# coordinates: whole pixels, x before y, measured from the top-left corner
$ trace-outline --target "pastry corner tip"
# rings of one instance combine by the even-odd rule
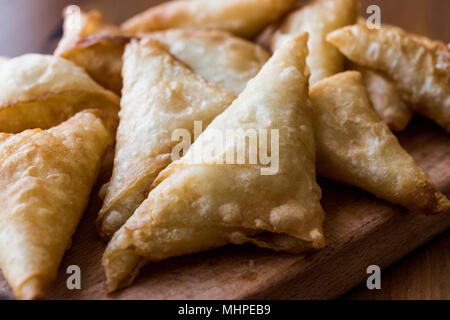
[[[16,292],[16,297],[21,300],[39,300],[44,299],[46,291],[46,287],[47,287],[43,280],[37,277],[34,277],[27,280],[20,286]]]
[[[437,197],[437,204],[435,208],[436,209],[432,211],[430,215],[450,214],[450,201],[444,194],[440,193],[439,194]]]

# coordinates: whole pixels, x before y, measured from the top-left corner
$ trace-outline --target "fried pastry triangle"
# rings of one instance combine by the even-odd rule
[[[174,146],[178,144],[179,140],[172,140],[172,134],[178,129],[187,129],[193,137],[194,121],[202,121],[205,127],[231,104],[235,97],[232,93],[207,82],[170,55],[160,43],[152,40],[134,40],[127,46],[124,56],[124,65],[123,69],[124,85],[121,103],[120,122],[117,135],[116,153],[112,178],[106,190],[106,197],[97,222],[102,236],[109,239],[117,229],[121,227],[145,199],[155,178],[171,161],[171,153]]]
[[[246,38],[250,38],[256,36],[264,27],[277,20],[296,5],[297,0],[183,0],[177,0],[161,4],[150,9],[131,18],[122,25],[122,29],[128,33],[134,35],[138,33],[176,28],[203,29],[213,29],[227,31],[239,36]]]
[[[413,159],[401,146],[386,124],[380,120],[371,106],[360,72],[348,71],[320,81],[310,89],[310,97],[314,107],[314,123],[318,154],[317,170],[320,175],[336,181],[356,186],[392,203],[401,205],[412,211],[430,215],[448,212],[450,208],[450,203],[444,195],[438,191],[432,182],[418,166]]]
[[[84,71],[71,62],[61,58],[47,55],[27,54],[2,63],[0,70],[0,132],[17,133],[27,129],[32,129],[36,128],[47,129],[64,121],[78,112],[85,109],[101,109],[105,111],[105,117],[108,127],[116,127],[118,121],[119,99],[115,94],[106,90],[93,81]]]
[[[243,92],[226,111],[216,118],[197,140],[182,159],[174,162],[159,175],[149,196],[120,230],[115,233],[107,248],[103,258],[108,290],[112,291],[131,282],[141,267],[148,263],[172,257],[213,249],[230,243],[239,244],[250,242],[262,247],[298,252],[314,248],[322,248],[325,244],[322,228],[324,214],[320,203],[321,191],[315,180],[315,146],[311,118],[311,110],[307,103],[308,77],[306,73],[307,35],[292,39],[278,50],[255,78],[251,80]],[[224,139],[220,142],[214,138],[218,133],[225,134],[231,130],[252,130],[271,131],[271,142],[269,148],[264,141],[252,149],[251,143],[239,143],[234,139]],[[251,161],[263,148],[272,155],[272,162],[278,160],[279,166],[270,176],[261,169],[268,168],[260,162],[255,164]],[[245,156],[245,162],[223,162],[231,150]],[[195,159],[202,154],[200,161]]]
[[[0,134],[0,268],[18,299],[42,298],[57,274],[58,268],[65,251],[70,244],[72,235],[88,202],[91,189],[96,179],[102,156],[107,148],[112,142],[111,136],[98,116],[100,110],[81,112],[57,127],[44,131],[38,129],[28,130],[16,135]]]
[[[406,33],[396,27],[386,26],[379,30],[371,29],[361,25],[353,25],[334,31],[327,36],[327,40],[338,48],[346,56],[351,60],[362,66],[383,72],[392,79],[403,94],[406,101],[410,102],[417,112],[433,120],[444,128],[448,132],[450,132],[450,50],[446,45],[438,41],[432,41],[424,37]]]

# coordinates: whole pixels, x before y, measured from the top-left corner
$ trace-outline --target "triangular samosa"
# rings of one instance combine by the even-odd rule
[[[194,136],[194,121],[202,121],[204,128],[231,104],[235,97],[232,93],[204,80],[170,55],[160,43],[152,40],[133,40],[126,48],[123,68],[124,88],[121,102],[120,123],[117,134],[116,153],[112,178],[106,190],[106,197],[98,219],[98,225],[102,236],[109,238],[132,215],[135,210],[145,199],[154,180],[162,169],[172,162],[171,157],[172,148],[180,142],[171,138],[176,129],[186,129]]]
[[[123,30],[132,35],[139,33],[177,28],[202,29],[213,29],[227,31],[244,38],[251,38],[255,36],[268,25],[277,21],[280,17],[291,9],[297,4],[298,0],[188,0],[175,0],[158,5],[147,10],[126,21],[122,26]]]
[[[332,32],[327,36],[327,40],[338,48],[348,58],[359,65],[379,71],[385,74],[394,81],[397,87],[402,93],[406,101],[411,103],[416,112],[433,120],[440,125],[448,132],[450,132],[450,50],[443,42],[433,41],[422,36],[407,33],[397,27],[385,26],[381,29],[370,29],[362,25],[352,25]]]
[[[272,38],[272,49],[274,50],[280,46],[286,40],[296,36],[305,32],[309,34],[308,46],[310,53],[307,59],[308,66],[311,72],[310,83],[312,85],[318,81],[344,70],[344,57],[335,47],[326,41],[326,37],[329,32],[348,25],[356,23],[358,14],[358,0],[315,0],[292,13],[284,20]]]
[[[103,124],[99,110],[81,112],[67,121],[46,131],[38,129],[28,130],[18,134],[0,135],[0,268],[18,299],[42,298],[57,275],[58,268],[65,251],[70,244],[77,225],[88,202],[91,189],[96,179],[103,154],[112,141],[111,135]]]
[[[321,81],[311,88],[310,97],[314,107],[314,124],[318,154],[318,161],[317,168],[318,174],[336,181],[356,186],[368,191],[380,198],[395,204],[399,204],[413,211],[431,215],[448,212],[450,203],[444,195],[438,191],[432,182],[418,166],[410,155],[401,146],[386,124],[380,120],[371,105],[360,72],[349,71],[331,77]]]
[[[125,36],[119,27],[106,23],[103,19],[101,14],[97,11],[84,12],[69,6],[64,11],[64,34],[54,54],[69,60],[81,67],[96,81],[104,87],[120,95],[122,86],[121,67],[122,69],[122,57],[125,46],[130,39],[129,37]]]
[[[205,78],[208,82],[215,83],[222,88],[227,89],[238,95],[241,93],[250,79],[254,78],[261,68],[268,60],[270,56],[268,52],[258,45],[252,42],[233,36],[229,33],[215,30],[197,30],[175,29],[142,35],[142,37],[154,39],[166,45],[172,54],[177,58],[185,63],[197,74]]]
[[[47,55],[27,54],[2,63],[0,70],[0,132],[17,133],[27,129],[47,129],[59,124],[84,109],[101,109],[105,111],[105,118],[108,122],[109,127],[117,126],[120,100],[115,94],[104,89],[89,77],[82,69],[71,62],[61,58]]]
[[[307,39],[305,35],[288,42],[278,50],[255,78],[251,80],[243,92],[224,113],[218,116],[195,142],[184,157],[174,162],[159,175],[149,196],[122,228],[115,233],[106,250],[103,259],[108,289],[112,291],[131,282],[141,267],[148,263],[172,257],[213,249],[230,243],[239,244],[250,242],[262,247],[298,252],[315,248],[322,248],[325,244],[322,228],[324,213],[320,204],[321,192],[315,178],[315,145],[311,119],[311,110],[307,100],[308,94],[308,77],[306,73]],[[251,132],[255,133],[258,139],[251,139]],[[232,131],[241,133],[234,136]]]

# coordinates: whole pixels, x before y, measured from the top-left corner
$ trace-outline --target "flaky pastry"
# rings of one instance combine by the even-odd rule
[[[116,153],[112,178],[106,189],[106,196],[97,222],[101,234],[106,238],[110,238],[117,229],[132,215],[135,210],[145,199],[155,178],[171,161],[172,148],[179,143],[178,138],[173,140],[172,135],[176,129],[186,129],[194,137],[194,121],[201,121],[204,128],[231,104],[235,97],[231,92],[209,83],[194,73],[183,64],[171,56],[158,41],[148,40],[134,40],[127,46],[124,56],[124,64],[123,71],[124,85],[121,103],[120,122],[117,134]]]
[[[28,130],[18,134],[0,134],[0,268],[18,299],[31,299],[42,298],[55,278],[64,253],[70,244],[77,225],[88,202],[91,189],[96,179],[103,154],[113,140],[103,123],[100,109],[81,112],[67,121],[46,131],[38,129]]]
[[[192,146],[184,157],[172,163],[159,175],[149,196],[128,221],[115,234],[108,246],[103,257],[103,264],[107,278],[108,291],[112,291],[131,282],[143,265],[171,257],[194,253],[220,247],[228,243],[239,244],[250,242],[262,247],[297,252],[323,247],[325,243],[322,228],[324,214],[320,204],[321,191],[315,180],[315,146],[311,120],[311,109],[307,102],[308,77],[306,73],[307,35],[291,40],[278,50],[230,107],[214,120]],[[268,147],[260,143],[257,149],[247,148],[249,144],[237,144],[234,139],[227,140],[221,148],[216,148],[217,140],[211,139],[216,131],[223,133],[230,129],[252,130],[275,130],[279,132],[279,170],[273,175],[260,174],[264,164],[251,164],[249,160],[262,148]],[[222,163],[227,153],[234,150],[246,154],[245,163],[239,164]],[[205,153],[199,162],[195,157],[206,149],[211,151]],[[269,151],[274,157],[277,152],[270,146]]]

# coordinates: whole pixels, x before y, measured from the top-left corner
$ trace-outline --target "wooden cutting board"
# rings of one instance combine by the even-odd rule
[[[450,228],[450,214],[433,217],[427,217],[409,213],[400,207],[378,200],[361,190],[324,180],[319,180],[323,193],[323,205],[327,214],[325,229],[328,244],[325,249],[308,255],[293,255],[265,250],[248,245],[227,247],[206,253],[172,259],[144,268],[132,286],[108,296],[104,289],[104,277],[101,265],[101,257],[105,246],[97,235],[94,223],[100,204],[96,195],[98,188],[93,192],[92,200],[79,226],[72,245],[63,260],[57,280],[48,297],[53,299],[249,299],[281,298],[286,299],[328,299],[338,297],[367,279],[366,267],[373,264],[385,268],[411,251],[446,230]],[[450,136],[427,120],[417,117],[408,130],[399,136],[400,141],[437,185],[438,189],[450,197]],[[78,265],[81,269],[81,290],[68,290],[66,284],[67,277],[66,270],[69,265]],[[0,298],[14,298],[5,280],[0,273]]]

